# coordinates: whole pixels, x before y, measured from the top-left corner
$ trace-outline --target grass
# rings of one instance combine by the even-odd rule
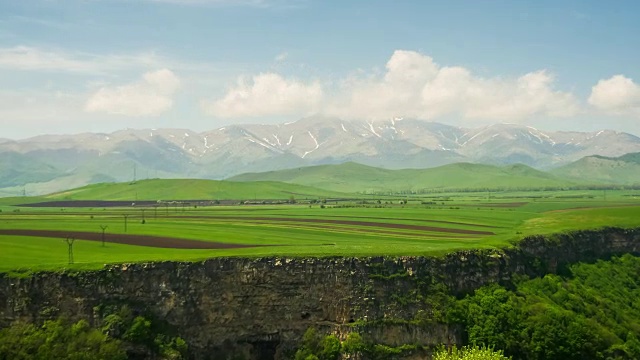
[[[593,156],[585,157],[577,161],[555,169],[550,172],[556,175],[571,179],[581,179],[588,178],[602,183],[606,183],[628,185],[636,185],[640,184],[638,177],[640,173],[640,153],[631,153],[615,158],[600,156]]]
[[[636,227],[640,226],[640,207],[636,206],[631,207],[625,206],[621,207],[613,206],[611,207],[590,208],[561,210],[557,210],[544,213],[541,217],[529,219],[521,226],[521,231],[526,234],[542,234],[554,232],[611,226],[626,227]]]
[[[67,246],[62,239],[21,236],[0,236],[0,271],[74,269],[95,269],[107,263],[169,260],[191,261],[223,256],[259,257],[264,256],[365,256],[388,255],[437,255],[460,249],[504,246],[526,235],[611,226],[640,227],[640,191],[585,191],[548,191],[476,193],[454,193],[409,197],[368,197],[357,200],[319,204],[228,206],[172,208],[144,209],[145,223],[141,222],[144,211],[139,207],[113,208],[30,208],[13,205],[30,201],[38,202],[43,198],[14,198],[0,199],[0,229],[32,229],[100,232],[99,225],[106,225],[108,238],[124,234],[124,214],[128,215],[127,234],[140,234],[239,244],[272,245],[248,248],[205,250],[178,250],[108,243],[105,248],[98,242],[77,240],[74,246],[75,265],[68,265]],[[472,234],[448,233],[446,229],[481,231],[489,231],[494,234]]]
[[[0,269],[18,272],[25,271],[48,270],[68,267],[68,246],[60,239],[32,237],[19,237],[13,238],[0,235],[0,246],[3,250],[2,257],[3,263]],[[205,250],[187,250],[165,249],[115,244],[107,244],[103,247],[99,242],[77,240],[73,245],[74,258],[79,260],[71,267],[75,269],[96,269],[107,263],[134,262],[143,259],[147,261],[177,259],[185,260],[202,258],[208,256]]]
[[[428,169],[413,169],[391,170],[383,169],[350,162],[337,165],[324,165],[259,173],[251,173],[239,175],[229,179],[235,181],[255,181],[262,180],[279,181],[315,187],[333,191],[338,191],[352,193],[383,193],[407,191],[442,190],[450,189],[521,188],[569,187],[584,183],[575,179],[569,180],[520,164],[501,167],[497,166],[466,163],[456,163]]]
[[[260,181],[248,183],[211,180],[191,179],[151,179],[138,181],[131,183],[99,183],[52,194],[45,197],[50,200],[125,200],[129,201],[144,200],[198,200],[202,199],[219,200],[232,199],[236,200],[275,199],[287,200],[291,198],[326,197],[344,197],[349,195],[340,192],[321,190],[309,186],[288,184],[270,181]]]

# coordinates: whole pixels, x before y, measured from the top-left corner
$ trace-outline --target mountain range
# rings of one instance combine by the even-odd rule
[[[129,129],[108,133],[87,133],[68,135],[43,135],[21,140],[0,139],[0,195],[18,195],[25,191],[32,195],[46,193],[99,182],[126,181],[144,178],[191,178],[222,179],[248,172],[261,172],[315,165],[354,162],[388,169],[427,168],[461,162],[479,163],[497,165],[522,164],[545,170],[566,166],[585,157],[596,155],[606,159],[640,151],[640,138],[631,134],[607,130],[592,132],[543,131],[523,125],[499,124],[477,128],[462,128],[439,123],[397,118],[379,122],[361,121],[345,121],[335,118],[309,117],[295,122],[273,125],[233,125],[199,133],[182,129]]]

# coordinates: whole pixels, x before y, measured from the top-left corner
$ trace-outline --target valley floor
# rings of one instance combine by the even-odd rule
[[[198,206],[192,203],[175,203],[170,206],[147,203],[116,207],[67,207],[58,207],[39,207],[15,206],[19,204],[42,202],[41,198],[26,198],[0,199],[0,271],[50,270],[63,268],[84,269],[99,268],[108,263],[178,260],[190,261],[223,256],[259,257],[264,256],[366,256],[389,255],[437,255],[461,249],[495,247],[503,247],[528,235],[613,226],[640,227],[640,192],[636,191],[545,191],[486,193],[457,193],[414,196],[367,196],[359,199],[343,200],[299,199],[297,204],[261,204],[257,201],[241,205]],[[73,239],[73,264],[69,264],[69,247],[66,238]],[[105,244],[101,242],[104,227]]]

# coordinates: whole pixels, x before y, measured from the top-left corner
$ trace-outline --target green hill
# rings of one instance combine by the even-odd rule
[[[603,183],[623,185],[635,185],[640,184],[640,153],[631,153],[616,158],[597,156],[591,156],[585,157],[577,161],[555,169],[551,171],[552,174],[570,179],[588,179],[593,183]]]
[[[46,196],[50,200],[192,200],[210,199],[215,200],[222,200],[231,199],[235,200],[272,199],[288,199],[292,196],[299,199],[307,197],[345,197],[347,194],[324,190],[302,185],[295,185],[271,181],[249,182],[239,182],[193,179],[152,179],[139,181],[132,183],[100,183],[56,193]]]
[[[451,164],[429,169],[416,169],[388,170],[350,162],[338,165],[324,165],[260,173],[249,173],[236,176],[228,179],[234,181],[279,181],[310,186],[330,190],[354,193],[414,191],[430,190],[464,189],[490,189],[507,188],[511,189],[526,188],[561,187],[576,185],[581,182],[566,180],[545,172],[520,164],[501,167],[489,165],[462,163]]]

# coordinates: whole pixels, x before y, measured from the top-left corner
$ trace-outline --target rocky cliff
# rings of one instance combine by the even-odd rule
[[[369,340],[390,346],[407,344],[430,345],[465,341],[459,329],[446,325],[439,313],[443,304],[439,299],[443,293],[461,296],[483,285],[494,282],[508,285],[515,276],[533,276],[562,272],[567,264],[583,261],[591,261],[625,253],[640,254],[640,229],[609,228],[596,231],[581,231],[545,237],[539,236],[528,237],[509,248],[462,251],[438,257],[310,258],[219,258],[193,263],[169,262],[107,266],[102,270],[81,272],[42,272],[21,279],[0,274],[0,328],[18,320],[39,322],[61,316],[77,319],[86,319],[99,326],[104,306],[125,304],[136,312],[150,314],[166,323],[189,344],[191,354],[194,359],[224,359],[229,358],[264,359],[285,358],[307,328],[313,326],[324,332],[342,336],[352,331],[358,331]]]

